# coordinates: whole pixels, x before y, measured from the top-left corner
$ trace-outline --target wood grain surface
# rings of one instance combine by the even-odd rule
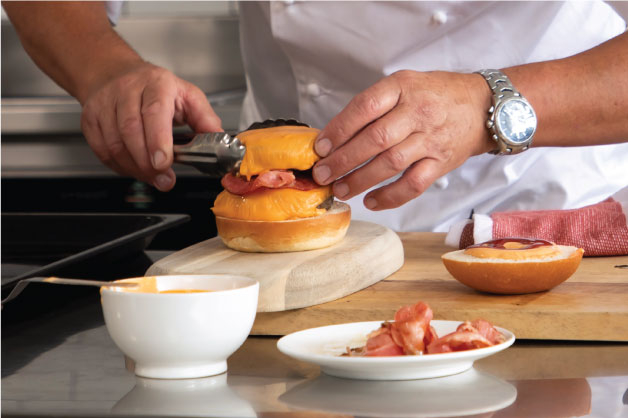
[[[440,259],[440,255],[453,249],[444,245],[444,233],[400,233],[405,251],[405,264],[400,270],[381,281],[361,291],[331,302],[305,308],[282,312],[258,313],[252,332],[255,335],[282,335],[299,330],[319,326],[350,322],[392,319],[395,311],[402,305],[414,303],[421,300],[426,302],[434,309],[434,319],[459,320],[484,318],[515,333],[518,339],[628,341],[628,269],[621,269],[614,266],[628,264],[628,256],[584,258],[577,272],[565,282],[549,291],[523,295],[495,295],[478,292],[459,283],[447,272]]]
[[[389,229],[376,224],[358,221],[352,221],[345,237],[341,242],[333,246],[317,250],[286,253],[246,253],[232,250],[226,247],[218,237],[199,243],[161,259],[149,268],[145,275],[209,274],[228,274],[241,275],[253,278],[260,282],[260,290],[258,312],[270,312],[305,307],[338,299],[376,283],[399,269],[404,263],[403,247],[398,235]]]

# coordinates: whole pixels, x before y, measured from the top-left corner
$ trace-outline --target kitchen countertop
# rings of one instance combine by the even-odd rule
[[[89,289],[40,313],[16,318],[3,312],[2,341],[2,416],[195,416],[329,417],[348,416],[446,416],[540,417],[590,416],[595,417],[628,417],[628,343],[519,341],[507,350],[476,362],[474,369],[457,376],[419,381],[381,383],[340,379],[323,375],[317,366],[291,359],[276,350],[277,337],[250,337],[229,360],[227,374],[201,379],[168,381],[136,378],[125,366],[124,356],[110,338],[104,325],[97,289]],[[27,306],[33,302],[27,293],[16,300]],[[478,383],[468,388],[458,384],[466,378]],[[153,253],[144,258],[153,261],[166,253]]]

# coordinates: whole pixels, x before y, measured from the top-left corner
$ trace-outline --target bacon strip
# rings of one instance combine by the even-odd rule
[[[459,325],[456,331],[434,341],[427,346],[427,353],[431,354],[466,350],[490,346],[504,342],[504,337],[490,322],[481,319],[477,319],[473,321],[466,321]]]
[[[485,338],[480,334],[476,332],[466,331],[455,331],[436,340],[429,344],[426,350],[427,354],[431,354],[461,351],[486,347],[493,345],[490,341]]]
[[[364,356],[398,356],[404,354],[403,349],[395,343],[391,335],[391,323],[383,323],[380,328],[370,333],[365,347]]]
[[[489,322],[485,320],[481,319],[477,319],[473,321],[466,321],[457,327],[457,331],[466,331],[475,332],[481,335],[489,341],[494,345],[499,344],[505,341],[504,336]]]
[[[434,341],[438,339],[438,336],[435,330],[432,326],[429,326],[428,330],[424,338],[424,342],[425,346],[426,347]]]
[[[253,180],[253,184],[260,187],[275,188],[279,188],[289,186],[294,183],[295,179],[293,172],[284,170],[272,170],[261,173]]]
[[[403,348],[405,354],[422,354],[425,348],[425,339],[429,331],[431,335],[432,331],[429,324],[433,317],[433,313],[427,304],[420,302],[416,303],[418,304],[405,306],[399,309],[395,315],[395,322],[391,325],[392,336],[395,343]],[[433,338],[430,334],[430,339]]]
[[[289,170],[270,170],[253,177],[249,182],[245,177],[237,176],[230,173],[226,174],[221,180],[222,186],[231,193],[243,196],[260,190],[284,188],[289,188],[306,191],[319,187],[312,179],[304,176],[297,177],[293,171]]]

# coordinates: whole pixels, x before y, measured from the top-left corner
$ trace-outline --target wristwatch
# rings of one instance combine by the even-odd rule
[[[484,77],[493,93],[493,103],[488,111],[489,115],[486,125],[490,131],[492,139],[497,143],[497,148],[489,153],[501,155],[517,154],[526,150],[530,147],[537,125],[537,117],[530,103],[516,90],[507,76],[499,70],[491,69],[485,69],[476,72]]]

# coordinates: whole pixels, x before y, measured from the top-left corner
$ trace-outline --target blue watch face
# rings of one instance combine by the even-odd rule
[[[525,101],[518,99],[512,99],[504,103],[500,108],[496,117],[498,128],[502,135],[513,143],[523,143],[529,140],[535,132],[537,121],[536,116],[531,106]]]

